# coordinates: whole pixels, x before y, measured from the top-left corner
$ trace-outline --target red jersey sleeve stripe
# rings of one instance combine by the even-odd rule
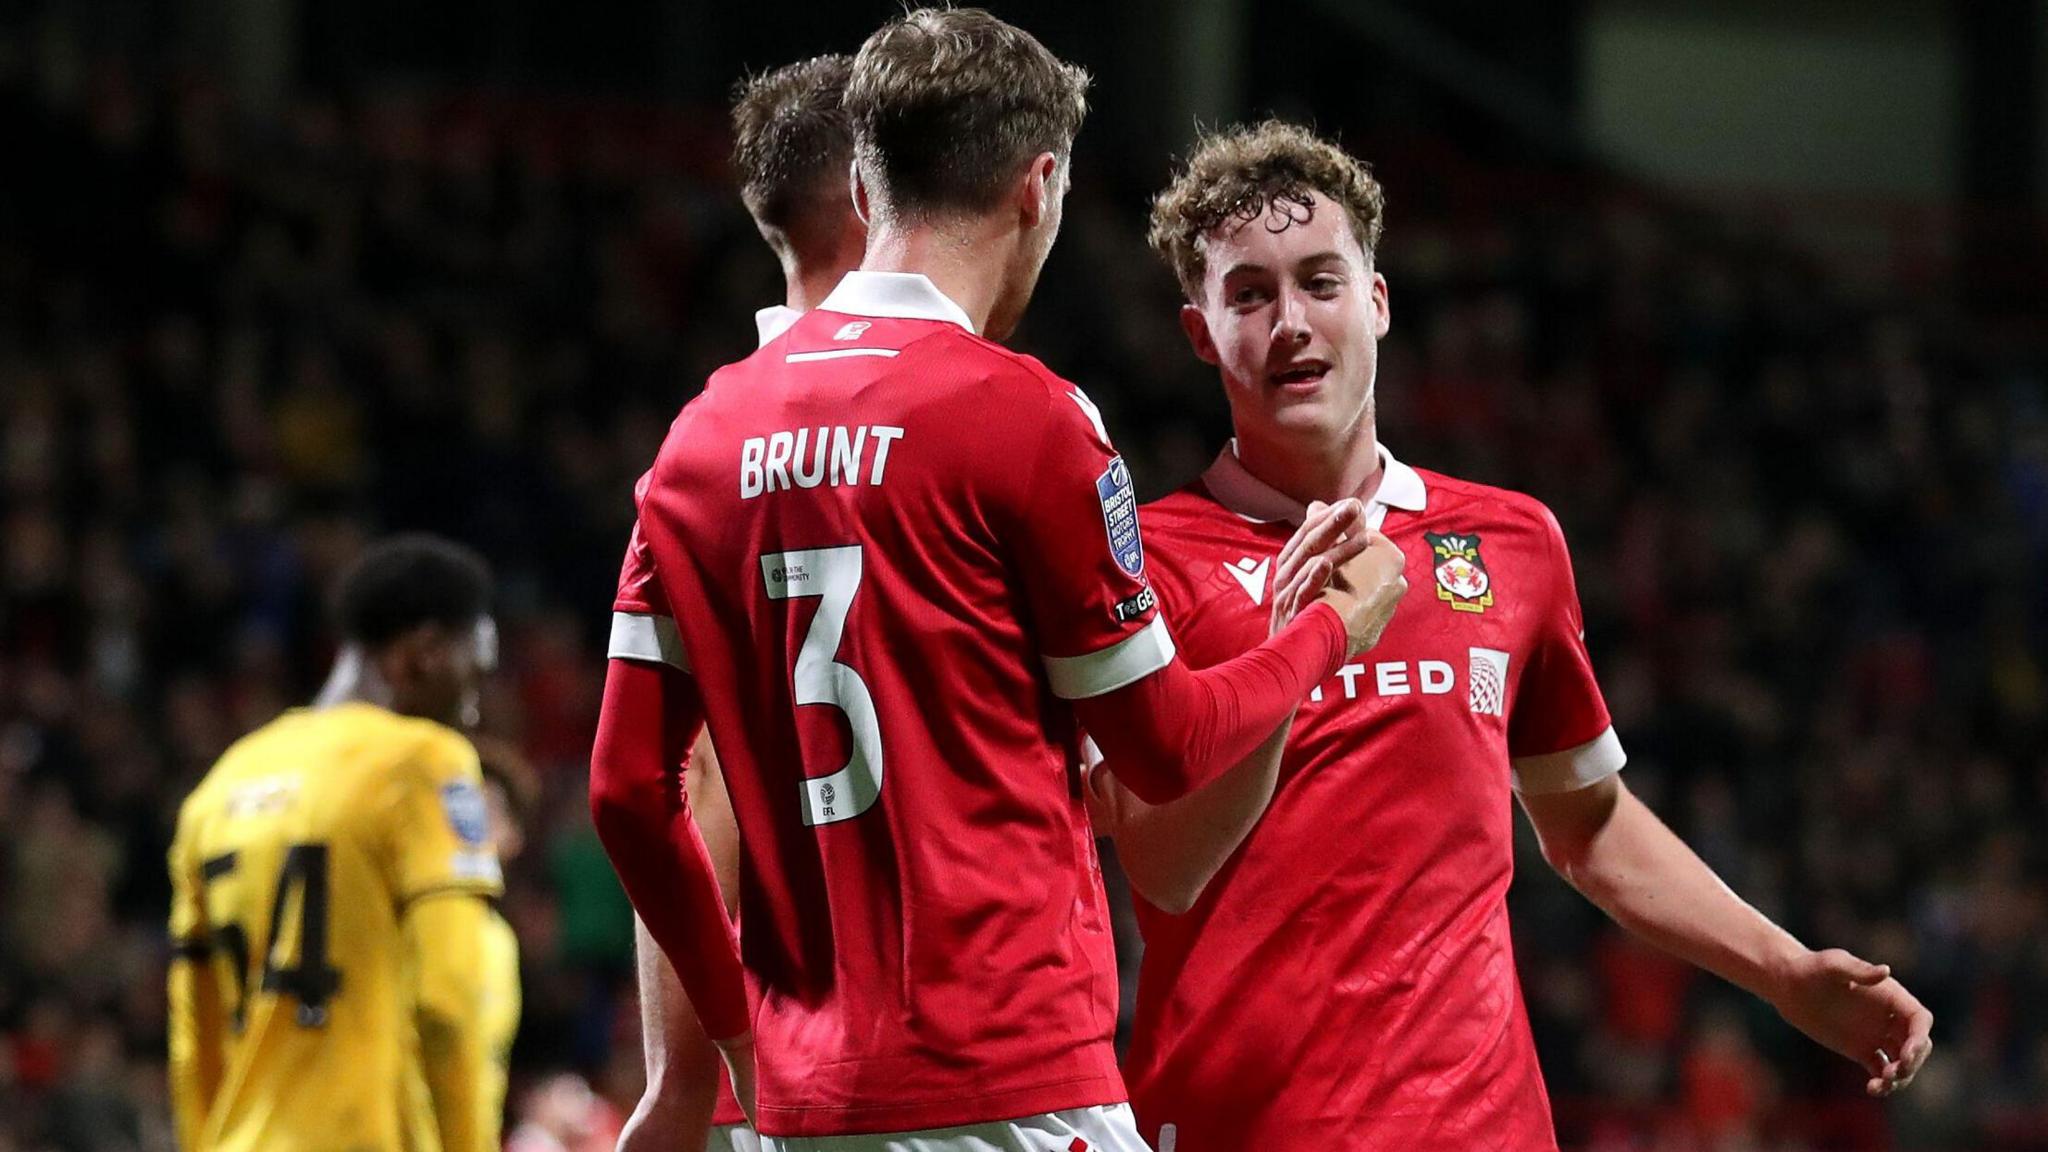
[[[1052,689],[1061,698],[1072,700],[1096,696],[1122,688],[1161,670],[1172,662],[1176,654],[1176,647],[1162,618],[1156,615],[1144,628],[1105,648],[1081,655],[1063,657],[1043,656]]]
[[[623,612],[614,612],[607,657],[663,664],[685,672],[691,670],[675,621],[668,616]]]
[[[1549,754],[1520,757],[1513,759],[1513,776],[1515,789],[1524,794],[1535,795],[1568,792],[1584,788],[1620,771],[1626,763],[1626,754],[1611,725],[1594,739],[1576,747]]]

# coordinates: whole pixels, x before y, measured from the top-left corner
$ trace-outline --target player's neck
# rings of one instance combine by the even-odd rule
[[[798,312],[808,312],[819,306],[837,284],[844,273],[836,268],[826,274],[794,267],[786,270],[784,306]]]
[[[349,703],[367,703],[395,711],[396,694],[390,683],[380,674],[375,662],[359,646],[351,645],[341,649],[328,678],[313,701],[314,708],[328,708]]]
[[[952,225],[875,226],[870,232],[861,270],[921,274],[968,315],[977,333],[986,332],[988,319],[1002,293],[1015,236],[978,229],[973,221]]]
[[[810,257],[787,255],[781,261],[785,282],[785,307],[800,312],[808,312],[819,306],[850,270],[860,267],[864,248],[858,243],[849,243],[837,250]]]
[[[1304,505],[1316,500],[1329,503],[1349,497],[1370,501],[1385,476],[1378,452],[1375,423],[1369,419],[1351,433],[1329,443],[1279,436],[1269,437],[1239,429],[1236,442],[1237,457],[1246,472],[1273,489]]]

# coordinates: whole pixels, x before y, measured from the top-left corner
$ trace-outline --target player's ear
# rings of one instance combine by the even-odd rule
[[[1220,357],[1204,312],[1193,303],[1184,303],[1179,314],[1181,326],[1198,358],[1211,366],[1219,365]]]
[[[849,180],[854,213],[864,228],[871,226],[871,214],[870,195],[857,158],[849,162]]]
[[[864,213],[866,209],[862,197],[854,195],[840,220],[842,244],[853,249],[857,259],[864,254],[865,244],[869,229],[869,223]]]
[[[1374,311],[1374,327],[1375,339],[1383,339],[1388,334],[1391,324],[1391,318],[1389,288],[1383,275],[1374,270],[1371,277],[1371,295]]]
[[[1037,228],[1054,214],[1061,191],[1058,157],[1050,151],[1041,153],[1032,160],[1025,172],[1020,192],[1021,223],[1027,230]]]

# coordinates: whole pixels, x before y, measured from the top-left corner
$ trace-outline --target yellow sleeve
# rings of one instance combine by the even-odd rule
[[[390,839],[388,857],[394,899],[402,906],[425,895],[447,891],[494,895],[502,894],[502,873],[491,843],[479,761],[473,745],[454,731],[437,728],[395,775],[390,818],[382,823]]]
[[[212,957],[211,933],[205,917],[202,885],[193,844],[192,805],[189,800],[181,815],[168,859],[172,891],[169,925],[172,953],[168,979],[168,1040],[169,1082],[179,1147],[189,1152],[199,1152],[210,1111],[221,1081],[224,1060],[222,1026],[225,1016]]]
[[[408,1053],[404,1087],[405,1118],[402,1133],[401,1152],[440,1152],[440,1133],[435,1120],[433,1102],[424,1077],[416,1039]]]
[[[481,898],[445,890],[411,902],[403,915],[422,1073],[431,1101],[442,1152],[496,1152],[500,1123],[488,1106],[494,1055],[486,1021],[486,994],[489,978],[485,938],[492,912]]]
[[[490,910],[481,898],[502,893],[501,869],[490,840],[480,766],[473,745],[454,731],[435,727],[394,775],[389,819],[382,822],[388,841],[387,863],[394,901],[401,907],[408,980],[418,1038],[420,1067],[443,1152],[496,1152],[499,1124],[484,1121],[481,1100],[488,1088],[490,1045],[485,1016],[488,981],[485,938]]]
[[[503,1122],[509,1082],[510,1061],[521,1012],[518,941],[512,927],[497,910],[490,911],[488,919],[484,1022],[488,1059],[486,1066],[485,1089],[480,1100],[482,1122],[490,1132],[497,1132]]]

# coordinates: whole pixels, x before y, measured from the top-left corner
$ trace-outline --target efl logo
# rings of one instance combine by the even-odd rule
[[[1503,717],[1510,654],[1504,651],[1472,646],[1469,650],[1468,682],[1470,687],[1470,707],[1475,714]]]
[[[1128,468],[1119,456],[1114,458],[1096,483],[1112,554],[1121,569],[1128,575],[1135,578],[1143,572],[1144,560],[1141,537],[1139,532],[1137,502]]]

